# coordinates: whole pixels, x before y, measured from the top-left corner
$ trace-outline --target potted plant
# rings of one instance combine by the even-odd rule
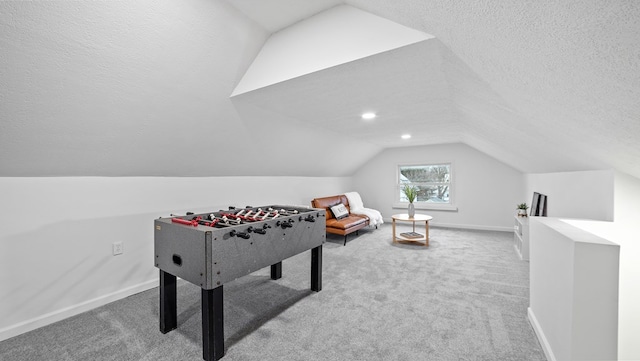
[[[409,202],[408,212],[409,218],[413,218],[415,214],[415,207],[413,203],[417,197],[417,194],[418,188],[414,186],[407,184],[405,184],[402,190],[404,194],[407,198]]]
[[[526,217],[527,215],[527,209],[529,208],[526,203],[522,203],[517,205],[518,215],[518,216],[522,217]]]

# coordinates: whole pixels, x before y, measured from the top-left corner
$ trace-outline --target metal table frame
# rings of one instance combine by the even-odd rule
[[[211,289],[201,289],[202,326],[203,346],[203,359],[209,361],[217,361],[225,355],[224,338],[223,285]],[[177,328],[177,297],[176,276],[164,271],[160,270],[159,292],[160,302],[159,316],[160,326],[160,331],[164,334]],[[322,245],[311,249],[311,290],[318,293],[322,288]],[[276,280],[282,278],[282,261],[272,265],[270,272],[271,279]]]

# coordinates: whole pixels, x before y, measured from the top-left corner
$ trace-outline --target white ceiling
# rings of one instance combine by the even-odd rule
[[[484,2],[353,0],[343,1],[251,0],[160,2],[145,0],[125,5],[119,2],[0,2],[0,176],[145,176],[149,175],[182,176],[267,175],[349,176],[384,147],[457,142],[465,143],[527,173],[612,168],[640,177],[640,21],[640,2]],[[432,39],[315,72],[237,96],[229,97],[271,34],[342,3],[437,37]],[[364,110],[377,111],[380,117],[366,124],[357,117]],[[398,138],[404,131],[414,135],[408,142]],[[311,157],[305,149],[319,149]]]
[[[579,108],[568,114],[566,104],[556,104],[562,115],[540,109],[567,98],[574,98],[573,89],[562,90],[566,85],[546,74],[532,74],[515,64],[503,64],[504,68],[494,69],[499,63],[484,65],[498,72],[495,85],[471,68],[477,60],[468,63],[439,40],[417,44],[313,74],[251,94],[250,101],[263,107],[332,129],[339,127],[353,136],[387,147],[454,142],[465,142],[525,172],[543,172],[614,167],[621,157],[626,157],[625,171],[638,174],[640,166],[635,160],[639,155],[640,119],[621,121],[627,127],[617,127],[615,119],[598,118]],[[615,79],[580,80],[595,89],[599,81],[614,89],[622,84],[611,82],[638,80],[638,51],[624,48],[626,42],[638,43],[639,30],[628,11],[638,13],[638,6],[626,9],[617,5],[598,10],[611,13],[610,18],[623,22],[618,25],[628,31],[621,33],[622,39],[606,39],[618,34],[600,34],[598,40],[586,38],[575,31],[596,32],[582,23],[585,19],[565,18],[572,8],[556,4],[557,17],[565,19],[566,24],[555,24],[554,15],[538,7],[528,21],[539,26],[550,26],[537,32],[515,30],[524,19],[522,6],[501,7],[489,4],[485,8],[470,5],[456,6],[433,2],[434,8],[418,2],[390,3],[382,1],[344,1],[349,4],[423,31],[433,31],[432,23],[441,22],[439,14],[451,19],[453,10],[464,15],[459,27],[475,22],[491,39],[481,39],[486,48],[479,48],[479,55],[498,53],[501,59],[515,56],[500,51],[501,41],[521,41],[514,44],[522,54],[518,54],[514,61],[540,62],[539,56],[544,55],[543,63],[558,61],[546,57],[553,56],[567,58],[567,63],[555,65],[573,73],[585,71],[585,76],[590,77],[593,60],[567,57],[566,51],[549,42],[565,43],[569,39],[601,43],[613,40],[622,45],[614,48],[616,63],[624,63]],[[562,97],[545,99],[549,94],[512,93],[513,89],[523,87],[519,81],[523,76],[528,84],[534,84],[551,93],[562,93]],[[379,110],[380,118],[374,123],[357,122],[354,116],[359,110]],[[605,148],[614,148],[620,138],[626,141],[626,151],[605,161]],[[259,24],[268,27],[271,16],[267,11],[246,14]],[[477,31],[455,42],[478,48]],[[495,24],[486,20],[491,11],[505,23]],[[442,33],[451,37],[451,31],[457,24],[443,24]],[[516,33],[517,40],[498,32],[499,27]],[[404,133],[414,133],[412,141],[401,141],[398,136]],[[286,1],[271,0],[273,8],[286,7]],[[610,116],[628,117],[624,113],[610,107]],[[623,105],[635,107],[635,115],[639,114],[638,102],[633,100]],[[288,21],[291,25],[308,18],[306,14]],[[614,90],[623,99],[632,100],[630,94]],[[546,114],[562,118],[555,121],[548,119]],[[568,79],[574,74],[553,74]],[[602,25],[603,20],[592,19],[591,23]],[[375,106],[362,108],[370,100]],[[598,126],[605,132],[591,131]],[[631,93],[639,95],[637,85]],[[507,75],[517,70],[512,80]],[[634,156],[625,156],[625,152],[632,152]],[[610,72],[609,65],[600,64]],[[591,12],[591,18],[600,16]],[[595,141],[599,148],[591,147]],[[238,0],[227,0],[233,4]]]
[[[433,38],[430,34],[415,30],[347,5],[339,5],[299,22],[271,35],[249,67],[231,96],[240,94],[277,83],[326,69]]]
[[[311,1],[289,0],[226,0],[231,4],[259,24],[270,33],[274,33],[321,12],[343,3],[341,0],[317,0]]]
[[[313,73],[234,97],[233,102],[238,107],[248,104],[263,110],[285,115],[300,122],[328,130],[343,132],[353,138],[372,143],[381,147],[420,145],[461,141],[460,137],[461,131],[455,107],[452,101],[448,84],[440,66],[441,61],[438,51],[438,44],[433,41],[425,41]],[[378,115],[374,120],[361,120],[361,113],[372,111]],[[408,142],[399,137],[408,132],[414,136]],[[435,130],[438,136],[431,136]]]

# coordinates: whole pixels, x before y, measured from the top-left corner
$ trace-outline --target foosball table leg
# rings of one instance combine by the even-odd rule
[[[316,247],[311,250],[311,291],[319,292],[322,288],[322,245]]]
[[[271,265],[271,269],[270,274],[272,280],[276,280],[281,278],[282,276],[282,261],[278,262],[278,263]]]
[[[176,302],[177,298],[176,291],[176,276],[160,270],[160,283],[159,287],[160,295],[160,307],[159,311],[160,331],[164,334],[176,328],[177,326],[177,306]]]
[[[223,285],[210,290],[202,289],[202,302],[201,306],[202,310],[202,326],[203,348],[203,359],[209,361],[216,361],[223,357],[225,353],[224,346],[224,333],[223,310]]]

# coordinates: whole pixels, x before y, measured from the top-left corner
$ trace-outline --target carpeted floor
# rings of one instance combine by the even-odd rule
[[[528,263],[518,260],[512,245],[512,233],[431,228],[430,248],[417,245],[391,243],[391,225],[385,224],[380,229],[360,231],[360,236],[352,236],[346,246],[342,246],[342,237],[329,236],[323,248],[323,290],[317,293],[310,291],[310,251],[283,261],[283,278],[272,282],[267,268],[225,285],[224,313],[226,354],[223,361],[289,360],[545,360],[544,354],[527,319],[528,293]],[[0,359],[7,361],[40,360],[201,360],[200,288],[187,283],[178,283],[178,329],[164,335],[158,331],[158,288],[149,290],[37,330],[0,342]]]

